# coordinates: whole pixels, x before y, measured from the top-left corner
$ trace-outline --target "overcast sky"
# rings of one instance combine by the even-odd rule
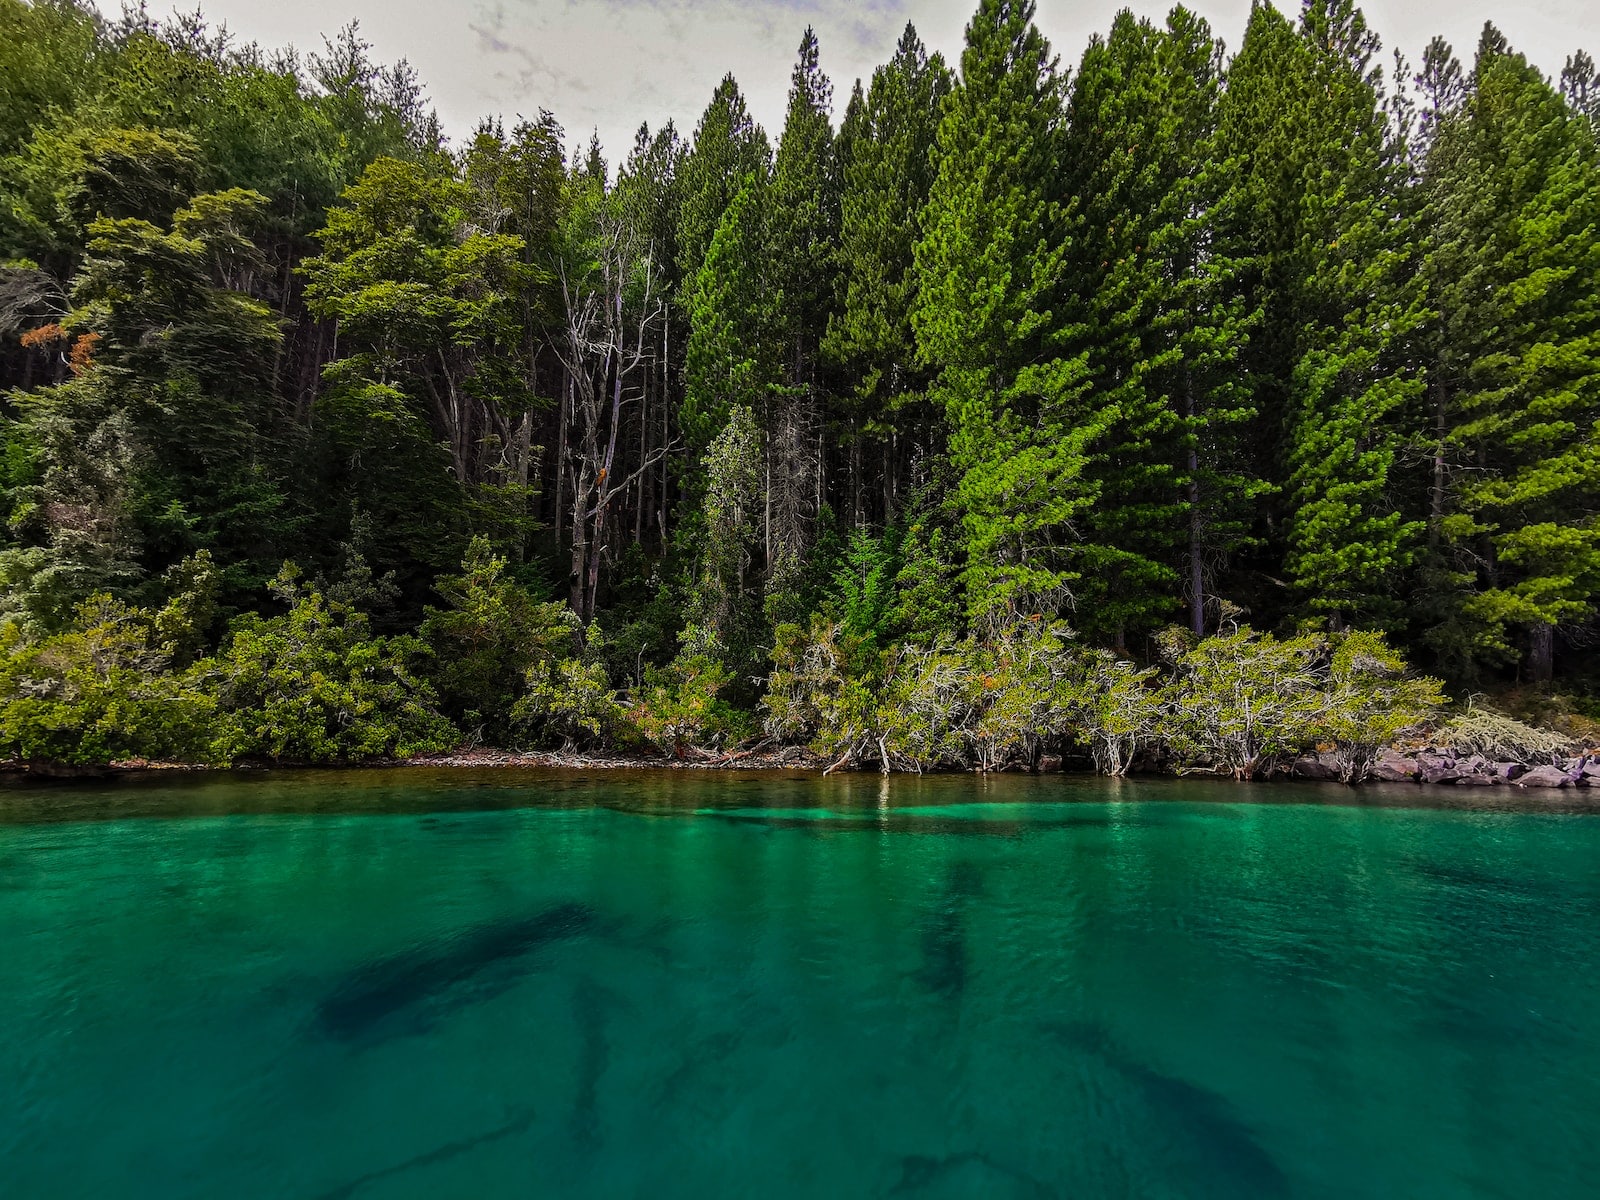
[[[781,128],[788,78],[802,31],[809,22],[818,32],[824,69],[835,83],[835,113],[841,112],[853,80],[888,58],[908,17],[929,46],[958,62],[963,28],[978,0],[459,0],[201,0],[206,15],[228,26],[241,40],[314,49],[325,34],[356,18],[380,62],[406,58],[416,67],[451,136],[460,139],[485,115],[533,114],[541,107],[553,110],[575,145],[597,127],[613,167],[626,151],[641,120],[655,129],[670,116],[689,134],[717,81],[732,69],[757,118],[775,136]],[[1581,46],[1600,56],[1600,0],[1368,0],[1362,7],[1388,49],[1398,46],[1414,61],[1434,33],[1444,34],[1468,63],[1484,20],[1494,18],[1512,44],[1548,73],[1556,74],[1570,51]],[[1038,0],[1038,23],[1065,64],[1074,65],[1091,34],[1107,30],[1117,9],[1124,6],[1160,19],[1172,0]],[[1239,45],[1251,0],[1190,0],[1189,7],[1205,15],[1232,50]],[[1275,0],[1279,9],[1297,13],[1300,0]],[[151,13],[163,13],[163,0],[148,0]],[[99,0],[103,10],[116,11],[118,0]]]

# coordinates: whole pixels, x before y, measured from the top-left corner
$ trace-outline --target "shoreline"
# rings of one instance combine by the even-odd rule
[[[361,772],[388,770],[549,770],[583,772],[670,771],[731,772],[779,772],[823,778],[830,774],[889,777],[874,767],[833,768],[826,759],[799,745],[772,749],[759,747],[722,754],[703,750],[678,758],[663,755],[574,753],[477,749],[356,763],[242,762],[226,766],[138,759],[118,761],[103,767],[0,763],[0,780],[14,782],[64,783],[171,775],[298,773],[318,771]],[[1390,787],[1411,785],[1425,792],[1556,793],[1600,797],[1600,774],[1588,754],[1589,767],[1569,774],[1554,768],[1523,768],[1522,776],[1491,775],[1468,770],[1448,778],[1373,776],[1358,783],[1343,783],[1320,768],[1314,756],[1302,757],[1271,773],[1252,779],[1236,779],[1226,773],[1199,769],[1177,772],[1162,770],[1131,771],[1124,777],[1132,780],[1185,779],[1246,784],[1337,784],[1353,792],[1375,785]],[[1100,777],[1088,762],[1053,758],[1035,771],[1016,765],[989,772],[949,769],[926,772],[927,777],[973,775]],[[1557,784],[1552,771],[1567,776]],[[896,775],[918,776],[916,772],[892,772]]]

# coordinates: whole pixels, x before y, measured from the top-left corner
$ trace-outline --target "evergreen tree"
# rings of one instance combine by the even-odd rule
[[[1519,632],[1535,679],[1550,678],[1556,628],[1590,619],[1600,584],[1600,457],[1600,305],[1592,283],[1600,266],[1600,163],[1587,124],[1522,56],[1509,51],[1497,30],[1487,26],[1473,73],[1471,95],[1445,127],[1429,161],[1431,268],[1441,325],[1436,372],[1449,466],[1437,505],[1440,534],[1453,552],[1458,606],[1432,635],[1441,647],[1513,656]]]
[[[1237,514],[1259,488],[1242,470],[1237,428],[1252,415],[1235,367],[1249,324],[1235,287],[1236,266],[1211,246],[1226,182],[1213,157],[1217,106],[1221,85],[1221,50],[1205,23],[1180,7],[1173,10],[1165,30],[1121,12],[1107,41],[1092,42],[1076,78],[1070,107],[1067,160],[1074,172],[1085,218],[1074,264],[1092,315],[1086,331],[1096,392],[1110,402],[1112,421],[1091,469],[1101,495],[1086,522],[1086,580],[1078,627],[1120,641],[1125,631],[1150,628],[1167,619],[1180,588],[1189,592],[1190,626],[1202,631],[1208,569],[1238,543],[1244,523]]]
[[[769,605],[774,620],[800,620],[807,614],[798,610],[804,559],[811,542],[823,488],[824,463],[819,442],[822,400],[818,366],[820,346],[831,309],[839,219],[837,179],[832,160],[834,138],[830,117],[832,86],[820,69],[818,42],[812,29],[806,29],[792,76],[786,119],[776,156],[770,196],[768,271],[779,297],[777,309],[783,360],[782,388],[772,392],[766,415]]]
[[[683,162],[681,204],[677,241],[679,277],[691,281],[702,267],[724,213],[752,172],[767,173],[770,167],[770,151],[765,133],[750,117],[743,95],[731,73],[718,86],[697,127],[691,148]]]
[[[830,321],[825,348],[851,385],[840,424],[850,452],[850,514],[855,525],[864,520],[867,478],[875,471],[881,475],[885,520],[892,515],[899,449],[905,440],[926,441],[926,412],[922,400],[929,380],[917,361],[911,313],[915,305],[917,216],[926,205],[933,179],[932,150],[952,76],[940,55],[929,55],[909,22],[889,63],[874,72],[870,89],[863,96],[858,85],[840,135],[842,182],[838,310]]]
[[[1068,353],[1083,340],[1065,307],[1063,268],[1070,221],[1056,197],[1062,82],[1047,43],[1033,23],[1030,0],[985,0],[967,27],[961,82],[946,105],[937,140],[938,166],[916,251],[917,292],[913,314],[920,361],[937,373],[931,394],[945,415],[966,559],[964,577],[968,610],[977,618],[1002,618],[1006,612],[1060,608],[1075,580],[1074,528],[1096,496],[1084,474],[1091,447],[1104,430],[1107,417],[1090,404],[1086,352]]]

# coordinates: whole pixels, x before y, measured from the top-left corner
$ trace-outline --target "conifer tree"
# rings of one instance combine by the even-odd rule
[[[802,565],[823,493],[820,416],[819,349],[831,306],[839,219],[837,182],[832,160],[834,137],[830,117],[832,85],[821,71],[818,42],[812,29],[806,28],[792,75],[786,119],[776,156],[770,195],[768,273],[781,299],[776,309],[783,354],[782,388],[773,392],[765,415],[769,599],[778,608],[795,608]],[[804,611],[784,611],[773,616],[793,620],[804,619]]]
[[[829,325],[826,349],[850,383],[853,392],[844,402],[843,435],[850,445],[851,517],[857,525],[864,517],[866,476],[874,469],[882,474],[884,519],[892,515],[897,466],[895,451],[907,434],[906,423],[922,417],[927,378],[917,362],[911,314],[915,301],[916,215],[924,209],[933,180],[932,150],[952,76],[940,55],[929,56],[909,21],[890,62],[876,70],[865,96],[858,85],[840,135],[843,180],[839,267],[840,306]]]
[[[984,0],[966,30],[961,82],[946,105],[937,140],[938,167],[915,253],[917,289],[913,319],[920,361],[936,373],[931,395],[945,416],[966,558],[964,578],[968,611],[979,620],[1000,619],[1009,611],[1035,612],[1064,606],[1076,577],[1073,526],[1096,497],[1084,474],[1090,447],[1105,429],[1105,415],[1090,407],[1086,354],[1064,349],[1082,342],[1062,292],[1069,219],[1056,198],[1062,81],[1045,39],[1034,26],[1031,0]]]
[[[750,117],[744,97],[731,73],[720,82],[700,120],[681,172],[682,188],[677,247],[680,278],[692,280],[704,262],[723,215],[751,171],[768,172],[771,156],[765,133]]]
[[[1550,678],[1557,628],[1590,619],[1600,590],[1600,305],[1592,282],[1600,271],[1600,160],[1586,119],[1575,114],[1551,85],[1490,26],[1481,40],[1468,100],[1446,125],[1429,162],[1431,261],[1441,331],[1436,375],[1450,468],[1437,505],[1440,534],[1454,552],[1459,608],[1432,632],[1436,645],[1514,657],[1521,643],[1534,679]]]
[[[1119,640],[1127,630],[1151,627],[1167,619],[1181,588],[1189,593],[1190,625],[1202,631],[1207,568],[1239,540],[1242,523],[1234,513],[1258,489],[1239,468],[1236,428],[1252,415],[1234,367],[1249,327],[1235,285],[1236,265],[1210,246],[1226,181],[1212,158],[1222,54],[1206,23],[1179,6],[1162,30],[1124,10],[1107,40],[1091,43],[1075,81],[1069,115],[1067,162],[1083,205],[1084,227],[1074,262],[1093,317],[1086,331],[1096,391],[1113,405],[1112,422],[1090,473],[1100,482],[1100,498],[1087,521],[1086,580],[1078,627]]]

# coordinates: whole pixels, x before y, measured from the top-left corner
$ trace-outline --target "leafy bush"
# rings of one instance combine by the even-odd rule
[[[920,773],[942,767],[968,768],[973,759],[972,732],[980,713],[979,693],[966,651],[967,646],[944,637],[928,648],[904,644],[891,654],[876,715],[883,770],[914,770]]]
[[[581,744],[604,741],[618,734],[627,711],[617,698],[605,667],[603,638],[597,625],[592,625],[583,641],[581,655],[561,657],[551,656],[534,663],[527,671],[527,694],[518,700],[512,711],[513,720],[549,738],[559,738],[564,751],[577,750]],[[576,626],[577,617],[567,609],[566,616],[570,625]]]
[[[170,630],[178,623],[175,610],[162,613],[131,607],[100,593],[81,605],[68,630],[29,641],[18,624],[0,625],[0,757],[38,764],[105,765],[117,760],[138,757],[200,762],[211,760],[216,702],[205,690],[205,665],[181,675],[172,670],[173,639],[161,629],[163,615]]]
[[[680,758],[692,747],[729,743],[746,736],[750,730],[749,718],[718,698],[733,677],[718,655],[720,647],[714,634],[693,625],[684,633],[684,648],[668,667],[647,669],[643,685],[630,692],[626,715],[641,737],[660,750]]]
[[[1406,731],[1430,719],[1446,702],[1439,680],[1408,676],[1406,664],[1379,633],[1355,631],[1335,637],[1327,666],[1325,710],[1319,722],[1321,735],[1333,739],[1341,781],[1356,784],[1370,776],[1379,752]]]
[[[1308,635],[1282,640],[1246,628],[1193,643],[1174,633],[1164,637],[1163,648],[1173,667],[1173,677],[1166,690],[1169,748],[1190,765],[1205,765],[1227,771],[1238,779],[1253,779],[1311,742],[1325,704],[1320,667],[1326,644],[1320,636]]]
[[[1156,668],[1140,668],[1106,651],[1084,650],[1078,655],[1072,673],[1067,701],[1070,723],[1078,739],[1087,746],[1098,772],[1115,778],[1126,774],[1140,750],[1157,739],[1163,730],[1164,715],[1161,691],[1150,686]]]
[[[994,770],[1017,758],[1030,767],[1036,764],[1045,739],[1059,735],[1068,722],[1069,677],[1071,672],[1071,633],[1062,625],[1049,625],[1039,620],[1023,620],[1006,627],[988,644],[966,644],[966,656],[977,686],[972,700],[978,712],[971,732],[980,768]]]
[[[495,555],[486,536],[474,537],[463,559],[461,575],[441,577],[435,586],[448,607],[428,610],[419,634],[433,650],[429,675],[440,696],[441,707],[465,729],[501,742],[539,706],[535,704],[518,716],[515,711],[527,694],[531,670],[543,663],[568,659],[575,653],[581,627],[564,604],[539,601],[507,574],[507,559]]]
[[[398,757],[447,749],[459,739],[456,729],[437,710],[434,690],[414,667],[427,654],[427,646],[418,638],[373,636],[366,615],[299,583],[297,570],[286,564],[273,589],[290,606],[287,614],[269,620],[252,614],[238,621],[218,663],[225,712],[219,746],[225,756],[322,763]]]
[[[1538,728],[1485,709],[1470,705],[1467,710],[1450,718],[1439,730],[1436,736],[1437,744],[1467,755],[1476,754],[1495,761],[1512,761],[1527,764],[1558,764],[1573,748],[1571,740],[1558,732]]]

